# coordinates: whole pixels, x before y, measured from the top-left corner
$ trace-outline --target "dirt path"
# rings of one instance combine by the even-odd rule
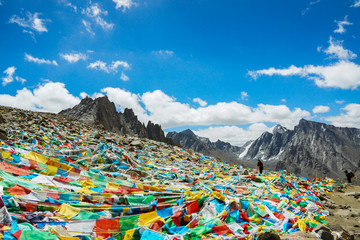
[[[334,193],[330,193],[325,195],[326,198],[331,199],[325,205],[326,209],[330,211],[330,216],[327,217],[327,221],[330,226],[336,224],[340,225],[351,234],[354,234],[355,239],[360,239],[360,186],[351,185],[345,184],[343,189],[339,191],[335,191]]]

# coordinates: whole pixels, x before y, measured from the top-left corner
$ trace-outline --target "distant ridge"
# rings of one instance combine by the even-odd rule
[[[148,138],[154,140],[164,142],[173,145],[179,145],[172,140],[173,139],[166,138],[164,132],[159,124],[155,124],[149,121],[146,126],[138,120],[132,109],[126,108],[123,113],[117,111],[114,103],[109,100],[107,96],[105,96],[94,99],[87,97],[82,99],[80,103],[72,108],[62,110],[59,114],[83,121],[90,124],[101,125],[104,129],[112,131],[120,132],[120,133],[143,138]]]
[[[215,157],[225,162],[234,163],[240,164],[238,158],[239,154],[243,151],[242,147],[233,146],[229,143],[224,142],[219,140],[216,142],[212,142],[207,138],[197,136],[194,132],[189,129],[187,129],[181,132],[171,132],[167,133],[166,137],[172,139],[176,142],[180,144],[184,148],[191,149],[198,152]]]
[[[352,128],[344,128],[302,119],[293,131],[278,125],[274,128],[272,133],[268,132],[264,133],[257,139],[240,155],[242,160],[251,161],[255,161],[259,158],[263,159],[266,165],[271,166],[277,170],[285,169],[298,175],[309,177],[323,177],[344,178],[344,170],[350,170],[354,172],[358,170],[360,166],[360,129]]]

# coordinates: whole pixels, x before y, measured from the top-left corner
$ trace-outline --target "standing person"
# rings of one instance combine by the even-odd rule
[[[263,171],[263,164],[260,158],[259,157],[257,165],[259,167],[259,171],[261,175]]]
[[[346,169],[345,171],[346,176],[349,184],[350,182],[351,184],[351,178],[355,177],[354,176],[354,174],[350,171],[349,173]]]

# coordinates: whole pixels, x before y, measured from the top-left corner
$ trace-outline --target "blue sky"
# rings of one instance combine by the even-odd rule
[[[0,104],[31,110],[56,112],[73,106],[86,96],[95,97],[106,95],[114,102],[120,111],[127,107],[133,108],[140,120],[160,123],[166,131],[180,131],[190,127],[198,135],[208,137],[215,142],[218,138],[238,146],[279,124],[292,129],[301,118],[347,127],[360,127],[360,67],[359,63],[360,29],[360,0],[297,0],[258,1],[232,0],[224,1],[206,0],[191,1],[181,0],[106,0],[100,1],[78,0],[33,0],[0,0],[0,76],[1,80]]]

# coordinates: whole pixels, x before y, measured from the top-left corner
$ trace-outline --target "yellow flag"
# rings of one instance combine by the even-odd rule
[[[132,240],[133,238],[133,234],[134,234],[136,229],[130,229],[132,230],[127,230],[125,235],[123,239],[124,240]]]
[[[11,159],[12,159],[11,154],[11,153],[4,151],[2,151],[2,158]]]
[[[58,209],[58,213],[64,216],[65,218],[70,219],[77,215],[82,210],[78,208],[77,208],[65,203],[63,203]]]
[[[53,166],[48,165],[47,168],[47,175],[52,176],[54,176],[57,172],[58,168]]]
[[[115,183],[109,182],[107,182],[106,189],[113,190],[118,190],[120,186],[120,185]]]
[[[153,212],[146,213],[139,215],[139,219],[138,221],[140,225],[145,226],[149,225],[150,224],[159,220],[163,220],[160,216],[159,217],[156,211],[151,211]]]
[[[34,160],[34,161],[46,164],[47,163],[49,159],[46,157],[41,155],[34,152],[29,152],[25,154],[22,156],[28,159],[33,160]]]

